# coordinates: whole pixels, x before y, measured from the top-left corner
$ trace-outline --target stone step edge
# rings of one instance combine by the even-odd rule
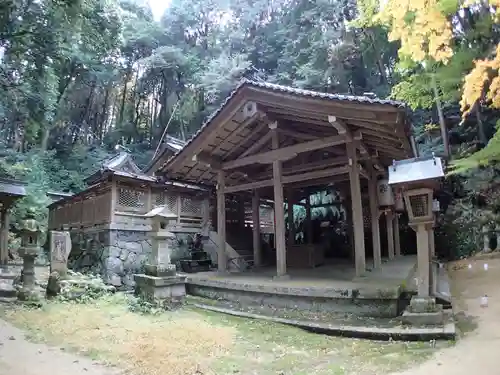
[[[389,328],[340,325],[312,322],[313,321],[294,320],[238,311],[201,304],[194,303],[190,305],[204,310],[240,317],[269,321],[294,326],[309,331],[334,336],[338,336],[379,340],[423,341],[436,340],[455,340],[456,336],[456,332],[455,323],[451,321],[446,323],[443,327],[415,327],[403,328],[399,327]]]

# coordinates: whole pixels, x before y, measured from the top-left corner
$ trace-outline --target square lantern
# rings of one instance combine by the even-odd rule
[[[389,177],[388,184],[396,190],[398,195],[402,194],[409,218],[410,223],[420,223],[432,221],[436,205],[433,199],[433,191],[439,186],[439,180],[444,177],[444,173],[441,158],[433,156],[429,157],[417,158],[398,161],[394,161],[392,166],[388,167]]]
[[[160,206],[153,209],[146,214],[145,213],[145,217],[151,218],[152,231],[157,232],[161,231],[165,231],[169,225],[175,223],[177,220],[177,215],[168,210],[167,206]]]
[[[414,223],[421,222],[425,222],[432,221],[434,213],[433,210],[433,190],[428,188],[423,188],[419,189],[406,190],[403,194],[408,213],[409,221]]]

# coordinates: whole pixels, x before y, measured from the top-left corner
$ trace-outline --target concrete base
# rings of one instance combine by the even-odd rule
[[[240,317],[270,321],[277,323],[291,325],[311,332],[346,337],[362,338],[378,340],[426,341],[439,339],[448,340],[454,340],[456,336],[455,322],[451,321],[442,326],[422,327],[403,327],[399,326],[389,327],[378,327],[371,323],[366,326],[354,326],[332,322],[324,323],[316,321],[308,321],[282,318],[251,313],[216,307],[210,305],[194,304],[195,307],[211,311]]]
[[[134,280],[136,284],[135,291],[137,295],[146,300],[152,302],[158,300],[167,300],[178,301],[183,299],[186,295],[186,289],[185,284],[186,280],[186,276],[168,276],[162,277],[147,275],[134,275]]]
[[[442,306],[436,304],[435,298],[429,297],[423,297],[413,296],[407,309],[403,314],[402,319],[404,324],[416,326],[427,326],[444,325],[444,316]]]

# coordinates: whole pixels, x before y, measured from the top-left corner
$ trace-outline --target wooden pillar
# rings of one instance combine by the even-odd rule
[[[4,208],[0,213],[1,232],[0,233],[0,265],[7,265],[9,257],[8,256],[8,243],[9,235],[10,219],[8,209]]]
[[[110,208],[109,219],[109,223],[114,223],[115,221],[115,213],[118,201],[118,189],[116,181],[112,180],[110,184],[111,191],[109,192],[110,196]],[[54,229],[58,229],[59,225],[61,221],[59,217],[57,227]]]
[[[286,276],[286,248],[285,237],[284,204],[282,176],[282,162],[278,160],[273,162],[274,199],[275,207],[275,227],[276,249],[277,277]],[[277,122],[269,125],[272,132],[272,149],[279,149],[279,143],[278,134],[276,130],[277,126]]]
[[[237,227],[241,229],[245,229],[245,200],[244,196],[238,196],[237,199],[237,208],[238,220]]]
[[[354,262],[355,260],[355,255],[354,257],[355,252],[354,247],[354,229],[352,217],[352,205],[353,204],[349,205],[346,204],[345,209],[345,213],[347,229],[347,238],[349,249],[349,259]],[[352,199],[351,202],[352,204]]]
[[[312,228],[312,219],[311,210],[310,197],[308,194],[306,198],[306,203],[305,207],[306,211],[306,218],[305,227],[307,240],[306,243],[311,244],[313,243],[312,236],[313,233]]]
[[[387,211],[385,216],[386,216],[387,237],[388,255],[388,259],[393,260],[395,256],[394,237],[394,228],[393,219],[394,215],[393,215],[392,211]]]
[[[360,276],[365,273],[366,269],[364,234],[364,229],[361,192],[360,177],[360,167],[358,161],[356,148],[354,142],[349,142],[347,145],[347,152],[349,159],[349,175],[351,195],[352,217],[354,232],[354,247],[356,276]]]
[[[218,271],[225,272],[227,268],[226,245],[226,210],[224,188],[225,190],[225,176],[223,171],[219,171],[217,177],[217,229],[219,242],[218,247],[218,251],[217,255],[218,259]]]
[[[394,216],[393,224],[394,228],[394,238],[395,256],[397,257],[401,256],[401,251],[400,234],[399,221],[399,217],[398,213],[395,213]]]
[[[373,256],[374,268],[378,268],[381,267],[381,247],[380,236],[379,213],[377,191],[377,181],[375,173],[372,173],[371,178],[369,182],[369,197],[370,205],[371,227],[372,232],[373,252]]]
[[[289,228],[288,237],[288,244],[286,245],[290,246],[294,245],[295,241],[295,227],[293,209],[294,201],[293,192],[290,190],[288,190],[288,200],[287,198],[288,207],[287,211]]]
[[[254,266],[261,266],[261,245],[260,222],[260,202],[258,190],[254,190],[254,193],[252,199],[252,206],[253,238],[253,246]]]
[[[209,198],[205,197],[202,202],[202,235],[204,236],[208,236],[211,229],[210,226],[210,205]]]
[[[176,202],[176,207],[177,213],[176,211],[177,219],[177,224],[179,224],[179,226],[181,222],[182,210],[182,198],[180,194],[181,193],[177,193]]]

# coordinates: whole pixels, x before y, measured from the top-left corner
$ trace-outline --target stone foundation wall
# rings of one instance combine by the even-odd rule
[[[152,242],[148,232],[141,231],[115,230],[83,231],[71,232],[72,248],[68,262],[69,268],[79,272],[89,272],[101,275],[106,283],[129,290],[135,286],[133,274],[144,273],[144,264],[147,262],[152,249]],[[176,233],[177,240],[172,250],[172,262],[176,263],[180,258],[187,256],[188,252],[187,243],[188,234]]]

